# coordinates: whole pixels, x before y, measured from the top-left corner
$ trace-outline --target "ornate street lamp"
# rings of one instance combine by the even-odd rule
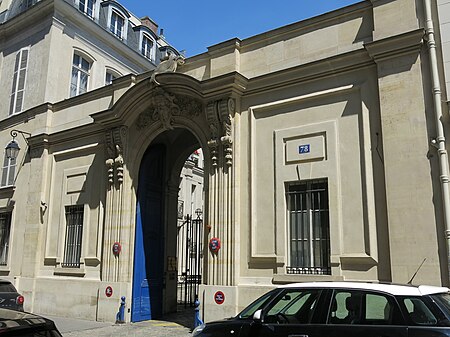
[[[12,139],[5,148],[6,157],[15,160],[19,154],[20,148],[18,143],[15,139],[19,133],[22,135],[27,145],[28,145],[28,142],[26,136],[29,137],[32,135],[30,133],[18,130],[11,130],[10,135],[11,133]]]

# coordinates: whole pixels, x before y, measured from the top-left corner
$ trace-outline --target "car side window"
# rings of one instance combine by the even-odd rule
[[[422,299],[418,298],[404,298],[403,301],[410,320],[414,325],[437,325],[438,320]]]
[[[382,325],[395,324],[395,317],[399,312],[396,304],[393,298],[383,294],[375,293],[371,293],[363,291],[344,290],[342,291],[339,290],[334,292],[330,308],[328,320],[328,324],[349,324],[372,325]]]
[[[308,290],[288,289],[277,299],[272,303],[265,316],[264,321],[266,323],[289,324],[305,324],[310,323],[320,294],[320,290]]]

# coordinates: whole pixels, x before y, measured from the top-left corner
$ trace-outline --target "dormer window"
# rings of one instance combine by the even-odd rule
[[[154,54],[154,43],[152,39],[148,36],[146,34],[142,34],[141,53],[147,58],[151,60],[153,60],[155,59]]]
[[[128,32],[129,20],[131,16],[129,12],[119,3],[113,0],[107,0],[100,3],[100,5],[107,11],[107,26],[110,32],[125,42],[128,37]]]
[[[86,14],[87,15],[92,18],[94,18],[94,9],[95,1],[93,0],[79,0],[79,10]]]
[[[112,10],[110,27],[110,31],[118,37],[122,39],[124,38],[125,18],[116,11]]]

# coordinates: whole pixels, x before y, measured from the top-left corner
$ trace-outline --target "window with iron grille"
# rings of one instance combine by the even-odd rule
[[[80,262],[82,242],[83,223],[84,209],[84,205],[75,205],[73,206],[66,206],[65,210],[66,226],[65,248],[64,252],[64,256],[63,260],[62,267],[75,268],[80,268]]]
[[[7,265],[8,254],[9,250],[10,235],[11,219],[11,212],[3,212],[5,213],[0,213],[0,265]]]
[[[328,185],[326,180],[314,180],[301,183],[289,184],[287,187],[287,197],[289,228],[289,261],[287,269],[287,274],[309,274],[322,275],[331,274],[330,261],[330,246],[328,196]]]

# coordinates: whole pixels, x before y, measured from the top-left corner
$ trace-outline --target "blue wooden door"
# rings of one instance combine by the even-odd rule
[[[164,264],[164,240],[163,211],[164,189],[165,149],[161,146],[153,146],[146,153],[142,161],[139,176],[138,198],[136,217],[136,227],[135,248],[132,311],[132,322],[161,318],[162,315]]]

